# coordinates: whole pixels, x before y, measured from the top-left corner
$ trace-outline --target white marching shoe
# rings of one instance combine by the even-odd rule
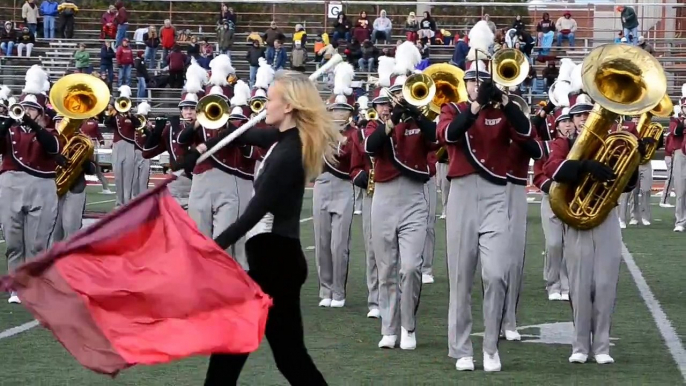
[[[564,301],[568,301],[570,300],[569,293],[563,293],[559,296],[561,296],[561,299],[560,300]]]
[[[345,303],[345,299],[341,300],[331,300],[330,305],[330,307],[335,308],[339,308],[344,307]]]
[[[369,318],[380,318],[380,312],[378,308],[374,308],[374,309],[369,310],[366,317]]]
[[[319,303],[319,307],[331,307],[332,304],[332,300],[330,299],[322,299]]]
[[[380,348],[386,348],[390,349],[395,348],[397,340],[397,335],[384,335],[378,344],[379,349]]]
[[[489,372],[494,372],[501,371],[501,364],[498,352],[496,352],[492,355],[490,355],[485,352],[483,354],[483,363],[484,371]]]
[[[669,208],[674,208],[675,206],[668,203],[660,203],[659,205],[660,207]]]
[[[429,274],[422,274],[422,284],[430,284],[434,283],[434,276]]]
[[[595,361],[599,364],[609,364],[614,363],[614,360],[610,355],[606,354],[599,354],[594,356]]]
[[[588,359],[588,355],[581,353],[573,353],[569,358],[569,362],[572,363],[586,363],[587,359]]]
[[[10,304],[21,304],[21,301],[18,296],[16,292],[12,292],[9,297],[8,302]]]
[[[621,229],[625,229],[626,228],[626,224],[625,222],[620,220],[620,227]]]
[[[679,225],[674,228],[674,232],[684,232],[685,230],[684,226]]]
[[[642,219],[642,223],[644,226],[648,226],[652,224],[651,223],[650,221],[646,219]]]
[[[548,300],[551,301],[557,301],[561,300],[561,294],[558,292],[553,292],[548,295]]]
[[[401,333],[400,348],[406,350],[414,350],[416,347],[417,342],[416,341],[416,337],[415,332],[408,332],[405,328],[401,328]]]
[[[505,334],[504,334],[507,341],[520,341],[521,339],[521,335],[515,330],[505,330]]]
[[[474,371],[474,364],[473,357],[469,356],[471,357],[463,357],[457,360],[456,364],[455,368],[459,371]]]

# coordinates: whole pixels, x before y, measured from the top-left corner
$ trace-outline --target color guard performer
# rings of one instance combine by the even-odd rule
[[[133,192],[133,198],[141,194],[148,189],[150,174],[150,159],[145,158],[142,153],[145,149],[146,135],[146,128],[149,134],[148,126],[153,124],[147,117],[151,109],[150,104],[144,100],[137,107],[136,115],[138,119],[143,118],[145,119],[147,123],[144,128],[138,129],[141,125],[140,122],[134,133],[135,155],[134,177]]]
[[[113,131],[112,164],[115,179],[116,195],[116,208],[129,202],[134,196],[135,189],[134,184],[136,176],[135,151],[135,130],[139,125],[138,120],[129,110],[123,113],[117,112],[112,106],[108,106],[108,115],[105,121],[105,125]],[[130,87],[124,85],[119,87],[119,91],[120,97],[130,98],[128,103],[131,103],[131,91]]]
[[[564,229],[564,256],[569,274],[571,302],[575,329],[571,355],[568,360],[572,363],[586,363],[589,354],[593,353],[595,360],[598,364],[614,363],[613,357],[609,356],[611,317],[614,308],[622,251],[622,239],[617,209],[613,209],[605,220],[595,228],[588,230],[580,230],[565,224]],[[577,184],[588,174],[598,181],[607,181],[615,178],[612,169],[603,163],[591,159],[575,161],[566,159],[576,139],[559,137],[550,144],[550,155],[544,166],[544,174],[556,182],[571,184]],[[584,128],[584,124],[593,106],[591,99],[584,95],[578,97],[570,110],[577,136]],[[634,188],[638,177],[638,172],[634,171],[633,177],[624,191],[629,191]]]
[[[675,183],[676,199],[675,217],[676,217],[674,232],[684,232],[686,229],[686,153],[683,148],[686,141],[684,141],[684,114],[686,114],[686,84],[683,84],[682,91],[683,96],[680,100],[680,104],[682,115],[676,120],[670,121],[669,129],[672,143],[671,146],[674,150],[672,161],[673,178]]]
[[[377,265],[372,242],[371,227],[371,212],[373,193],[373,181],[371,181],[373,169],[372,159],[364,152],[364,143],[366,139],[365,130],[372,112],[376,114],[382,114],[374,107],[379,106],[387,106],[388,98],[384,96],[373,99],[378,102],[383,100],[383,104],[373,104],[369,107],[369,100],[366,95],[362,95],[357,99],[358,111],[358,128],[353,138],[353,145],[351,156],[350,176],[355,186],[362,190],[362,220],[366,267],[366,280],[368,292],[367,303],[368,309],[367,318],[380,318],[379,303],[379,281]]]
[[[365,152],[374,158],[375,187],[371,213],[372,217],[372,240],[379,273],[379,301],[382,323],[382,338],[378,345],[381,348],[395,348],[400,331],[400,349],[416,349],[416,317],[421,289],[421,272],[423,248],[426,236],[428,209],[428,201],[424,191],[425,184],[430,178],[427,156],[431,143],[435,144],[435,124],[425,120],[403,102],[391,108],[390,103],[383,103],[384,107],[379,107],[380,119],[368,122],[366,129]],[[404,66],[405,73],[411,72],[422,59],[418,49],[410,42],[405,42],[398,47],[396,53],[396,74]],[[401,75],[395,81],[395,85],[402,85],[405,77]],[[376,89],[376,96],[389,90]]]
[[[102,190],[101,194],[115,194],[109,188],[109,183],[107,179],[104,175],[98,161],[97,149],[104,148],[105,144],[104,138],[100,132],[99,123],[99,116],[97,116],[84,120],[80,128],[82,134],[90,138],[93,143],[95,151],[94,157],[95,169],[95,174],[102,186]]]
[[[351,231],[354,208],[354,191],[350,179],[350,168],[353,139],[357,129],[352,123],[354,99],[351,86],[354,75],[354,68],[348,63],[341,63],[335,67],[332,101],[328,108],[343,137],[339,143],[335,155],[337,164],[324,159],[324,170],[315,180],[313,192],[313,215],[316,263],[319,280],[319,306],[339,308],[345,305],[349,260]]]
[[[56,222],[58,201],[55,182],[56,168],[55,158],[61,150],[57,132],[47,124],[46,103],[43,87],[48,75],[38,66],[32,66],[27,72],[25,85],[20,103],[24,110],[24,114],[20,122],[8,117],[0,120],[0,151],[2,155],[2,163],[0,167],[0,219],[6,243],[6,254],[8,261],[8,272],[12,273],[16,268],[48,247],[50,237]],[[21,303],[16,293],[11,293],[8,303]]]
[[[497,88],[481,59],[487,59],[486,53],[494,38],[493,34],[485,21],[479,21],[470,32],[470,51],[467,58],[472,62],[464,75],[469,101],[458,104],[450,103],[442,106],[436,133],[442,145],[446,146],[449,159],[448,177],[451,182],[446,218],[448,269],[450,285],[449,322],[449,356],[456,359],[456,370],[474,370],[473,351],[470,337],[472,321],[471,308],[471,291],[477,263],[480,259],[484,294],[483,312],[484,318],[483,361],[484,371],[500,371],[501,365],[497,347],[506,295],[508,272],[512,262],[508,252],[509,238],[507,204],[507,158],[502,156],[508,153],[511,142],[523,143],[531,139],[533,132],[530,122],[520,109]]]

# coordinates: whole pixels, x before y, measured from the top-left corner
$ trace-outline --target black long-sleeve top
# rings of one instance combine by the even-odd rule
[[[243,144],[267,148],[272,146],[262,164],[260,169],[255,177],[254,186],[254,194],[245,211],[238,220],[221,233],[215,240],[224,250],[252,230],[250,237],[256,234],[265,233],[277,234],[284,237],[298,239],[300,227],[300,216],[302,208],[306,181],[306,174],[302,159],[302,146],[298,128],[293,128],[282,132],[277,129],[251,128],[239,137],[238,141]],[[233,130],[226,130],[223,137]]]

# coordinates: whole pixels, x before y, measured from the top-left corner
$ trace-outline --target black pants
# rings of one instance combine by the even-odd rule
[[[299,240],[286,238],[272,234],[262,234],[249,239],[246,244],[246,252],[250,268],[249,274],[273,300],[273,305],[269,312],[266,328],[266,337],[271,347],[277,367],[291,385],[328,385],[316,367],[308,353],[304,343],[304,336],[300,306],[300,290],[307,276],[307,265]],[[205,381],[205,386],[236,385],[241,371],[249,355],[212,354]]]

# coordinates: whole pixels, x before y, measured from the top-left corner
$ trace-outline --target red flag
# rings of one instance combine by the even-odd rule
[[[4,278],[5,284],[16,290],[22,302],[43,326],[51,330],[64,347],[85,367],[97,372],[115,376],[118,371],[134,365],[163,363],[193,355],[217,353],[248,353],[257,349],[263,337],[271,300],[234,260],[212,240],[201,234],[193,222],[171,196],[166,187],[170,179],[107,216],[96,224],[55,245],[41,256],[19,268],[13,276]]]

